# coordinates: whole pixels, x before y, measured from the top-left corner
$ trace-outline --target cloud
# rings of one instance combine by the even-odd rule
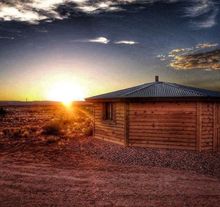
[[[120,44],[133,45],[138,44],[138,42],[127,40],[123,40],[114,42],[116,44]]]
[[[217,43],[199,43],[201,44],[197,44],[196,47],[197,48],[203,48],[201,49],[208,48],[216,47],[220,44]]]
[[[220,49],[215,47],[219,46],[218,45],[217,43],[201,43],[191,48],[180,48],[174,49],[169,52],[167,56],[162,56],[162,60],[166,60],[169,61],[169,66],[177,70],[189,70],[193,69],[214,70],[220,70]],[[160,58],[160,55],[157,57]]]
[[[123,10],[120,5],[122,3],[131,3],[135,1],[112,1],[108,0],[110,1],[88,1],[76,7],[83,12],[88,13],[94,13],[107,12],[111,12],[122,11]]]
[[[58,19],[62,17],[54,10],[58,7],[56,6],[60,4],[64,1],[62,0],[47,0],[43,1],[37,0],[28,0],[24,1],[18,0],[7,0],[9,1],[4,1],[0,3],[0,19],[7,21],[15,20],[16,21],[22,21],[32,23],[37,23],[42,20],[44,20],[50,18],[54,18]]]
[[[184,54],[186,52],[193,50],[193,48],[178,48],[171,50],[168,55],[168,57],[175,57],[176,55],[182,53],[180,54]]]
[[[165,61],[166,60],[166,56],[162,54],[158,54],[160,55],[155,56],[162,61]]]
[[[107,44],[111,41],[109,40],[105,37],[98,37],[98,38],[86,40],[83,41],[86,42],[97,43],[106,44]]]
[[[27,22],[33,24],[37,24],[42,21],[52,22],[53,20],[58,19],[62,20],[69,17],[72,13],[76,13],[78,15],[93,15],[105,12],[113,12],[126,11],[132,7],[125,7],[132,4],[134,9],[141,9],[156,3],[172,4],[177,3],[185,3],[186,5],[179,15],[189,18],[193,28],[200,29],[209,28],[213,26],[217,23],[216,19],[218,14],[219,9],[217,4],[212,0],[0,0],[0,19],[4,21],[18,21]]]
[[[197,27],[200,28],[209,28],[215,26],[217,23],[217,18],[216,20],[218,13],[219,9],[217,8],[215,8],[211,14],[212,15],[209,15],[206,19],[202,21],[198,21],[196,24]]]
[[[193,18],[193,19],[191,22],[193,28],[199,29],[208,28],[212,27],[217,24],[216,18],[217,18],[218,13],[219,9],[213,0],[194,0],[189,3],[190,6],[186,7],[185,12],[185,16]]]
[[[203,53],[194,54],[181,56],[175,56],[175,58],[171,61],[170,66],[174,68],[174,69],[181,70],[199,69],[212,70],[220,70],[220,50],[218,49],[219,50],[214,50],[209,52]]]
[[[197,17],[205,14],[211,11],[212,11],[212,10],[214,6],[214,2],[211,0],[195,0],[190,3],[189,1],[190,6],[186,8],[185,12],[187,16],[193,17]]]
[[[101,36],[102,37],[98,37],[93,39],[88,39],[74,40],[71,42],[75,42],[90,43],[94,43],[107,44],[111,42],[112,41],[111,40],[105,37]],[[117,44],[132,45],[139,44],[139,43],[134,41],[128,40],[122,40],[120,41],[112,42],[113,44]]]
[[[124,5],[131,4],[140,1],[138,0],[102,0],[104,1],[96,0],[39,0],[2,0],[0,3],[0,19],[7,21],[13,21],[11,20],[27,22],[34,24],[36,24],[43,20],[51,21],[54,19],[61,19],[68,18],[68,10],[63,16],[59,12],[59,7],[62,6],[69,5],[68,9],[71,11],[71,9],[81,13],[90,14],[96,14],[102,12],[113,12],[125,10],[121,7]]]
[[[4,36],[0,36],[0,39],[4,39],[13,40],[16,38],[14,37]]]

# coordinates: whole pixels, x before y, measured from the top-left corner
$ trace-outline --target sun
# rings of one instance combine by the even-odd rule
[[[53,101],[57,101],[62,102],[65,106],[69,106],[71,105],[73,101],[79,101],[84,100],[84,93],[82,87],[73,82],[63,80],[55,83],[53,85],[49,87],[47,94],[47,99]]]

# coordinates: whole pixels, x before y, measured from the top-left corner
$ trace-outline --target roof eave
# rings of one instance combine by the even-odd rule
[[[85,100],[89,102],[139,102],[156,101],[200,101],[198,100],[205,101],[220,101],[220,97],[206,97],[202,96],[198,97],[192,96],[194,97],[186,96],[182,96],[180,97],[129,97],[123,98],[125,97],[109,98],[86,98]]]

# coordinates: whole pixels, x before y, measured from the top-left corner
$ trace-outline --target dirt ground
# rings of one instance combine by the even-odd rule
[[[90,137],[73,137],[70,139],[65,139],[62,143],[37,141],[13,141],[7,142],[2,134],[0,144],[0,207],[15,206],[85,206],[128,206],[132,207],[139,206],[207,206],[214,207],[220,206],[220,155],[211,153],[205,154],[198,154],[191,152],[143,149],[139,148],[125,148],[117,145],[95,140]],[[32,115],[27,123],[36,126],[38,122],[46,123],[42,118],[38,119],[31,111]],[[1,130],[9,126],[7,118],[1,122]],[[24,109],[19,109],[13,116],[13,120],[20,115],[24,113]],[[23,122],[21,118],[11,125],[13,128]],[[26,117],[29,113],[26,109]],[[186,163],[190,163],[188,168]]]

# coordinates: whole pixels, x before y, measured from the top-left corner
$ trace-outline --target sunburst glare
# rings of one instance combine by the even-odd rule
[[[73,101],[79,101],[84,100],[85,95],[83,90],[81,86],[67,80],[63,80],[55,83],[49,87],[51,88],[48,89],[47,96],[48,100],[62,102],[65,106],[69,106],[71,105]]]

